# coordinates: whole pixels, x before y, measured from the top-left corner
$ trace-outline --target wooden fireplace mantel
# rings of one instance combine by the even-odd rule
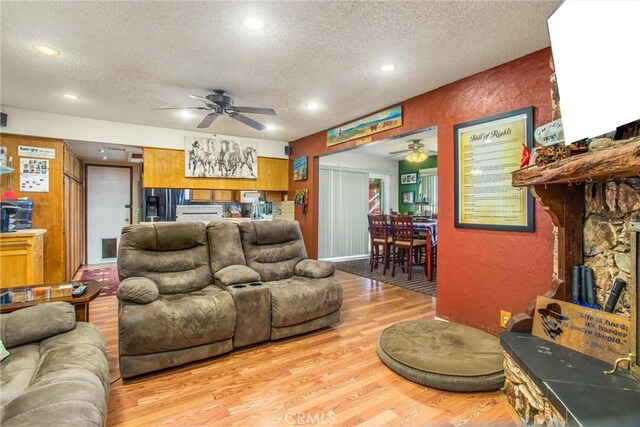
[[[572,267],[583,263],[583,241],[584,183],[599,182],[613,179],[640,176],[640,136],[626,141],[622,141],[618,146],[600,151],[584,153],[541,167],[531,166],[512,173],[512,186],[517,187],[529,187],[536,200],[549,214],[558,231],[558,277],[552,279],[550,289],[543,296],[569,301],[571,296],[570,290]],[[507,330],[530,333],[535,303],[534,299],[525,312],[514,315],[507,324]]]

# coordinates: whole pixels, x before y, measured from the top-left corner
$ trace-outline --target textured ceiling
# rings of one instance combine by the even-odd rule
[[[123,2],[117,1],[1,2],[0,103],[6,106],[131,123],[195,130],[201,116],[185,121],[171,111],[152,111],[154,107],[201,106],[187,95],[203,95],[216,88],[226,89],[234,98],[237,105],[275,108],[278,117],[250,116],[260,121],[277,125],[279,130],[258,132],[227,117],[217,119],[210,132],[279,140],[292,140],[334,126],[548,46],[546,19],[560,5],[558,1],[507,1],[313,2]],[[45,57],[31,49],[37,43],[55,46],[61,54],[55,58]],[[249,16],[259,16],[267,25],[262,31],[250,30],[241,24]],[[396,71],[384,74],[377,69],[386,62],[398,65]],[[322,106],[312,113],[303,107],[313,100]],[[76,94],[81,98],[73,102],[61,96],[66,93]]]

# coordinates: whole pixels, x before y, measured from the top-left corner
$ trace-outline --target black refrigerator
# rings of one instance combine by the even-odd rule
[[[176,205],[190,205],[190,191],[182,189],[166,189],[146,188],[144,191],[144,217],[146,222],[169,221],[176,221]]]

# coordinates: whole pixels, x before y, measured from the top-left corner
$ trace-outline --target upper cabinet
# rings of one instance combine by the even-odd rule
[[[63,149],[63,170],[64,174],[74,179],[79,182],[83,182],[83,176],[82,163],[78,157],[72,152],[66,144],[64,144]]]
[[[289,182],[288,177],[289,166],[288,159],[282,159],[262,157],[258,157],[258,179],[208,178],[185,178],[185,167],[184,150],[179,150],[152,148],[145,147],[143,152],[144,164],[143,187],[148,188],[179,188],[202,189],[237,190],[288,191]]]

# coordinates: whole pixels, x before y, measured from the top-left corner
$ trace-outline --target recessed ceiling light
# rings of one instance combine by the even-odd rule
[[[246,27],[253,30],[261,30],[265,28],[265,25],[263,21],[259,19],[254,17],[250,17],[250,18],[245,19],[243,23],[245,27]]]
[[[392,64],[386,64],[379,67],[379,70],[383,72],[391,72],[395,70],[396,68],[396,66]]]
[[[104,153],[107,151],[103,148],[98,150],[100,153]]]
[[[55,48],[50,46],[42,45],[33,45],[33,48],[39,52],[45,55],[50,56],[57,56],[61,53]]]
[[[189,119],[193,117],[193,115],[191,112],[187,111],[180,111],[178,114],[179,117],[183,119]]]
[[[278,126],[271,124],[267,124],[265,128],[266,130],[270,131],[277,130],[278,128]]]
[[[305,105],[305,107],[309,110],[314,111],[320,109],[320,104],[319,104],[316,102],[311,102]]]
[[[102,156],[103,161],[104,160],[107,160],[109,158],[106,156]]]
[[[65,94],[62,96],[68,99],[74,100],[78,100],[79,99],[78,96],[71,94]]]

